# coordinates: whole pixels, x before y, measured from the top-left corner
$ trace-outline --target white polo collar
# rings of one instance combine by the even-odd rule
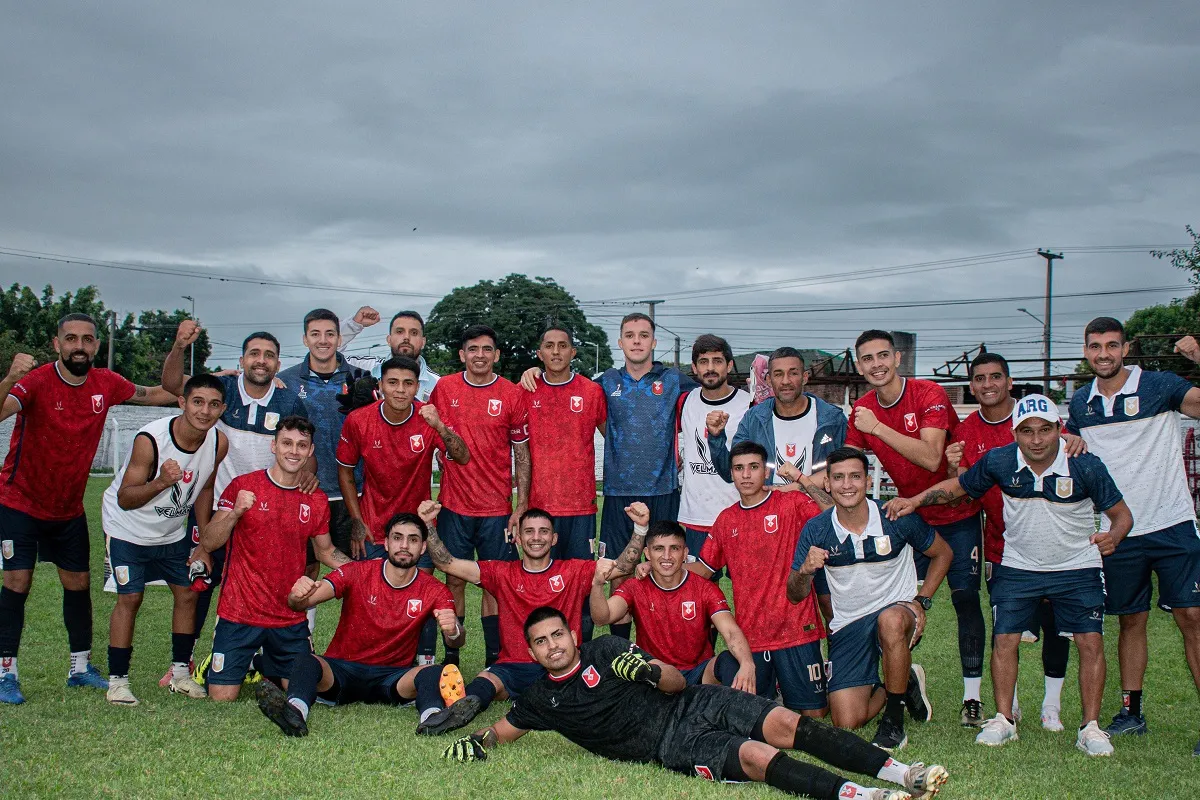
[[[853,536],[861,540],[866,538],[884,535],[879,509],[876,503],[867,500],[869,519],[868,523],[862,534],[857,534],[844,527],[840,522],[836,505],[832,514],[832,522],[834,531],[840,542],[845,542],[849,537]]]
[[[1121,395],[1135,395],[1139,387],[1140,377],[1142,371],[1140,366],[1135,365],[1128,368],[1129,372],[1125,382],[1120,390],[1114,394],[1112,400]],[[1103,398],[1106,405],[1110,405],[1110,398],[1105,397],[1098,389],[1098,378],[1092,381],[1091,387],[1088,398],[1089,405],[1097,396]]]
[[[1058,444],[1058,452],[1054,461],[1048,469],[1039,476],[1030,468],[1018,446],[1016,457],[1016,473],[1026,468],[1034,477],[1035,481],[1034,485],[1035,491],[1041,491],[1044,480],[1052,475],[1064,477],[1069,477],[1068,458],[1064,444],[1060,437]]]

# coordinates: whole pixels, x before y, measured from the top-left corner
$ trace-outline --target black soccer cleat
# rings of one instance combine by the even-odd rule
[[[915,721],[926,722],[932,719],[932,707],[927,694],[925,672],[922,666],[918,664],[912,664],[910,668],[909,677],[905,695],[905,704],[911,716]]]
[[[299,710],[288,702],[286,694],[273,683],[267,680],[261,680],[255,686],[255,695],[260,711],[280,728],[285,735],[293,737],[303,737],[308,735],[307,723]]]
[[[466,726],[480,713],[481,705],[479,698],[472,695],[467,695],[450,706],[442,709],[432,715],[423,722],[419,723],[415,731],[417,735],[430,736],[443,734]]]
[[[893,754],[904,747],[908,741],[907,736],[902,726],[897,724],[885,714],[880,719],[876,734],[871,743],[876,746]]]
[[[960,715],[960,723],[962,727],[973,728],[981,728],[985,721],[982,715],[982,705],[981,701],[974,699],[968,699],[963,702]]]

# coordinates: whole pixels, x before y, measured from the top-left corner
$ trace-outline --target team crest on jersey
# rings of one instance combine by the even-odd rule
[[[306,504],[299,504],[299,521],[302,523],[308,523],[311,518],[311,507]]]
[[[797,450],[797,445],[794,443],[787,443],[785,446],[785,453],[788,458],[794,458],[796,454]]]
[[[681,608],[682,618],[689,621],[694,620],[696,616],[696,605],[695,601],[682,601]]]
[[[0,544],[0,554],[6,559],[11,559],[14,555],[15,549],[13,540],[3,540]]]
[[[200,536],[199,531],[198,525],[193,525],[191,533],[191,539],[193,544],[198,544]]]
[[[695,765],[694,768],[697,776],[709,781],[715,781],[714,775],[711,769],[705,765]]]
[[[489,399],[487,408],[488,414],[495,417],[500,415],[502,410],[502,400],[498,399]]]
[[[885,556],[891,553],[892,549],[892,544],[889,536],[874,537],[875,551],[877,555]]]
[[[407,603],[407,613],[410,618],[416,618],[422,613],[423,603],[421,598],[410,598]]]
[[[1140,408],[1139,399],[1137,396],[1124,397],[1124,414],[1127,416],[1136,416],[1139,412]]]
[[[194,470],[188,469],[183,471],[183,475],[182,479],[184,483],[189,483],[193,480],[194,474]]]
[[[906,432],[914,433],[918,431],[917,417],[914,412],[904,414],[904,421]]]
[[[662,381],[654,381],[652,385],[652,391],[654,395],[659,396],[663,395],[664,386]]]
[[[595,688],[601,680],[601,677],[599,673],[593,665],[590,665],[581,675],[583,682],[590,688]]]
[[[1057,496],[1064,499],[1070,497],[1073,492],[1073,479],[1069,477],[1057,477],[1055,483],[1055,492]]]
[[[418,453],[423,452],[425,445],[423,437],[423,434],[418,434],[410,436],[410,447],[413,453]]]
[[[224,653],[213,653],[210,667],[213,672],[220,672],[223,670],[225,657]]]
[[[764,516],[764,531],[769,534],[777,533],[779,524],[778,515],[774,514]]]
[[[575,413],[581,413],[583,410],[584,404],[582,396],[570,396],[570,410]]]
[[[266,412],[264,416],[264,428],[269,431],[275,431],[280,419],[280,414],[276,412]]]
[[[555,593],[559,593],[563,591],[565,587],[565,581],[561,575],[554,575],[549,578],[549,584],[551,588]]]
[[[128,566],[122,565],[114,567],[114,575],[116,582],[122,586],[128,584],[130,579]]]
[[[103,394],[91,395],[91,400],[93,411],[98,414],[103,412],[105,407],[104,398]]]

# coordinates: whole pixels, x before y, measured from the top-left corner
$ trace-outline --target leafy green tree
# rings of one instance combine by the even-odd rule
[[[496,372],[514,381],[529,367],[539,365],[535,355],[540,335],[546,326],[554,323],[563,324],[573,333],[579,352],[572,366],[578,372],[591,375],[596,369],[596,350],[590,343],[599,344],[599,366],[601,371],[613,365],[606,335],[602,328],[588,322],[576,299],[552,279],[511,274],[497,281],[486,280],[469,287],[457,287],[434,306],[425,325],[427,341],[425,357],[435,371],[447,374],[463,369],[458,357],[462,330],[472,324],[487,324],[497,331],[501,356]]]
[[[1188,281],[1194,285],[1200,286],[1200,235],[1189,225],[1184,227],[1194,244],[1189,248],[1178,248],[1170,250],[1152,250],[1150,254],[1157,258],[1170,260],[1173,266],[1191,273]]]
[[[1138,363],[1145,369],[1160,371],[1174,371],[1186,376],[1194,373],[1195,369],[1191,362],[1173,352],[1175,341],[1185,335],[1200,333],[1200,292],[1185,298],[1174,300],[1170,303],[1151,306],[1137,310],[1124,323],[1127,338],[1137,340],[1130,356],[1140,356]],[[1077,365],[1075,373],[1090,378],[1093,373],[1087,361],[1083,360]]]

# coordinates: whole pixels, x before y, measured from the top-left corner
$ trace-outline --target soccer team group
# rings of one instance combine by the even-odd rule
[[[463,729],[495,700],[513,701],[507,715],[448,746],[445,757],[471,762],[533,730],[553,730],[601,757],[651,763],[712,780],[762,781],[789,793],[825,798],[892,800],[935,795],[949,777],[944,766],[898,762],[907,722],[932,719],[924,671],[913,659],[938,587],[946,581],[956,617],[964,689],[960,720],[986,746],[1017,740],[1017,645],[1040,637],[1046,684],[1040,724],[1061,732],[1061,690],[1074,641],[1082,706],[1076,746],[1089,756],[1113,753],[1112,736],[1148,733],[1142,702],[1153,572],[1158,578],[1157,605],[1175,615],[1192,675],[1200,686],[1200,540],[1183,466],[1179,413],[1200,418],[1200,390],[1178,376],[1123,365],[1129,348],[1119,321],[1098,317],[1084,330],[1084,353],[1097,377],[1073,395],[1068,420],[1041,394],[1013,399],[1007,361],[987,352],[971,363],[970,387],[981,408],[960,421],[943,387],[898,374],[900,356],[889,333],[868,329],[855,342],[856,367],[871,387],[850,414],[806,391],[806,364],[793,347],[772,352],[766,373],[771,396],[758,403],[728,383],[733,357],[725,339],[704,334],[692,346],[693,378],[653,360],[655,322],[641,313],[624,317],[619,342],[626,361],[592,380],[572,372],[572,331],[553,325],[541,335],[538,367],[513,384],[494,372],[501,355],[493,329],[473,324],[461,333],[461,372],[440,378],[425,365],[423,318],[408,310],[391,318],[386,360],[345,356],[343,348],[380,314],[365,306],[350,320],[318,308],[303,319],[304,362],[281,372],[279,340],[264,331],[247,336],[237,374],[184,375],[186,352],[201,328],[184,320],[156,387],[140,387],[92,363],[100,345],[95,321],[81,313],[63,317],[53,341],[59,359],[43,366],[19,353],[0,385],[1,418],[17,417],[0,480],[0,703],[22,703],[17,657],[33,570],[38,559],[58,566],[70,652],[69,686],[104,688],[111,704],[137,706],[129,681],[134,626],[147,582],[165,581],[173,595],[171,665],[159,684],[189,697],[231,702],[250,683],[263,713],[288,735],[305,736],[315,704],[415,704],[418,736]],[[139,430],[101,505],[116,602],[110,621],[107,681],[91,663],[90,541],[82,502],[109,407],[126,402],[181,409]],[[1118,615],[1122,709],[1105,729],[1098,724],[1106,678],[1103,615]],[[485,666],[469,683],[459,670],[467,583],[478,585]],[[985,716],[980,688],[987,641],[980,585],[986,583],[993,616],[991,671],[996,714]],[[338,627],[324,655],[311,650],[316,606],[340,598]],[[900,495],[886,504],[872,500],[868,450],[878,458]],[[197,666],[191,657],[219,585],[211,654]],[[904,788],[873,788],[787,755],[802,750],[834,768]],[[595,432],[604,435],[603,501],[596,542]],[[1200,344],[1187,336],[1176,351],[1200,363]],[[724,571],[731,580],[735,614],[715,579]],[[879,718],[871,743],[849,732]]]

